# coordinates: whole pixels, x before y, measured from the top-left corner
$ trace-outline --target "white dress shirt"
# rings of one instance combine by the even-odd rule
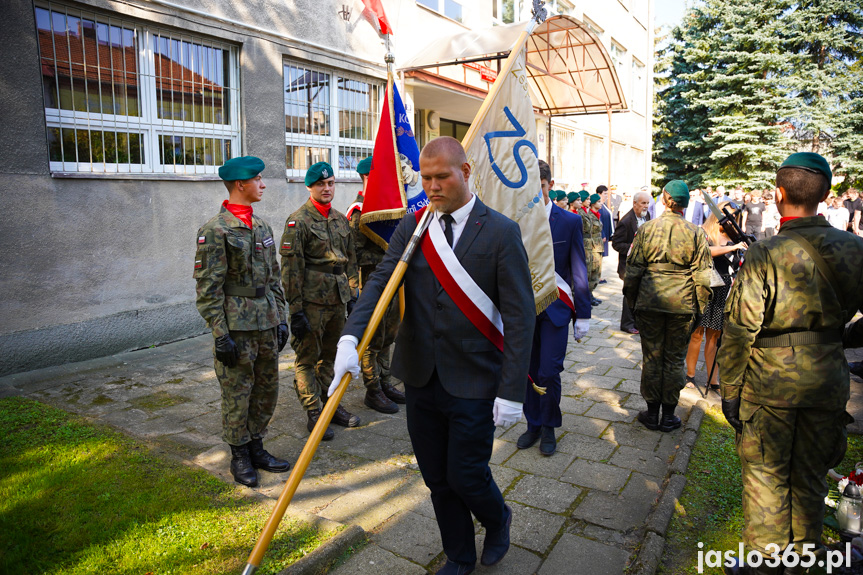
[[[455,250],[457,244],[464,229],[470,213],[476,201],[476,196],[471,193],[471,198],[467,203],[450,214],[454,220],[451,226],[453,235],[452,249]],[[445,230],[445,222],[441,219],[442,213],[435,210],[434,217],[443,230]]]

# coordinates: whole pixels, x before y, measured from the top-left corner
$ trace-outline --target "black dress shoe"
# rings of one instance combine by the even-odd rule
[[[364,404],[368,407],[379,412],[387,414],[393,414],[399,412],[399,408],[397,404],[389,399],[383,392],[381,389],[367,389],[364,400]]]
[[[405,397],[405,393],[400,390],[394,386],[388,383],[381,382],[381,389],[386,397],[397,404],[405,404],[406,400]]]
[[[256,469],[261,469],[273,473],[282,473],[290,470],[291,465],[288,461],[277,458],[272,455],[263,448],[262,439],[252,439],[249,444],[249,453],[252,466]]]
[[[453,561],[448,559],[442,568],[437,571],[435,575],[467,575],[475,571],[475,564],[461,563]]]
[[[483,566],[491,566],[496,564],[501,561],[508,551],[510,544],[510,530],[512,519],[512,511],[510,507],[505,504],[504,513],[505,513],[504,526],[498,531],[494,533],[487,533],[486,536],[480,561]]]
[[[239,446],[230,445],[232,456],[230,467],[230,471],[236,482],[249,487],[256,487],[258,484],[258,475],[254,468],[250,459],[248,444]]]
[[[361,421],[359,417],[349,412],[339,404],[332,419],[332,423],[345,427],[356,427],[360,425]]]
[[[320,416],[321,410],[316,409],[312,409],[307,411],[308,420],[307,424],[307,428],[310,433],[313,430]],[[322,437],[322,441],[327,441],[333,439],[334,433],[332,429],[328,426]]]
[[[535,444],[539,439],[541,434],[539,430],[533,431],[528,430],[519,437],[517,441],[517,449],[525,449],[529,448]]]
[[[552,456],[556,451],[556,445],[557,445],[554,428],[543,426],[541,430],[540,453],[545,456]]]

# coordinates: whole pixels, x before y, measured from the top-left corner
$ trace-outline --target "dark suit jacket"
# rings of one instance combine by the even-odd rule
[[[436,369],[443,388],[454,397],[470,399],[490,399],[496,397],[520,402],[524,401],[529,359],[535,320],[535,306],[528,262],[518,225],[503,215],[487,207],[477,198],[455,250],[455,255],[468,273],[500,310],[504,326],[504,350],[500,352],[463,314],[437,281],[419,246],[415,252],[404,276],[405,314],[397,335],[391,372],[408,386],[425,387]],[[417,224],[415,214],[408,214],[399,224],[390,241],[386,255],[364,286],[362,293],[343,330],[343,335],[352,335],[360,339],[380,296]]]
[[[590,294],[584,248],[581,216],[552,205],[549,220],[553,245],[555,270],[573,289],[572,296],[577,318],[586,319],[591,317]],[[558,327],[566,325],[572,318],[572,311],[562,300],[556,300],[545,311],[554,325]]]
[[[625,278],[626,261],[628,253],[638,227],[634,210],[630,210],[627,214],[622,217],[612,237],[612,248],[620,254],[618,268],[618,273],[621,279]],[[651,219],[650,213],[646,213],[645,216],[647,220]]]
[[[609,253],[608,248],[608,244],[611,237],[613,228],[611,211],[602,204],[601,204],[599,209],[600,219],[602,226],[603,252],[603,256],[608,256]]]

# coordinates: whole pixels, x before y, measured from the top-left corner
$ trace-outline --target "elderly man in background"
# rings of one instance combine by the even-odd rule
[[[651,218],[647,210],[650,200],[650,195],[646,192],[637,192],[634,197],[633,206],[621,219],[612,237],[612,248],[619,253],[618,274],[621,280],[625,280],[626,264],[626,259],[637,230]],[[623,298],[620,325],[621,331],[634,335],[639,333],[631,310],[625,298]]]

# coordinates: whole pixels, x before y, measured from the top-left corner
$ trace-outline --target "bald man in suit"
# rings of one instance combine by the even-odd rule
[[[460,142],[443,136],[428,143],[419,157],[423,187],[435,211],[428,226],[440,226],[461,266],[499,310],[505,328],[502,351],[471,322],[439,282],[422,251],[418,249],[410,261],[404,278],[405,314],[396,340],[391,372],[405,383],[408,430],[420,470],[431,495],[447,561],[437,574],[465,575],[474,571],[476,559],[472,513],[487,530],[481,561],[482,565],[495,565],[509,549],[512,510],[506,505],[489,469],[495,425],[511,425],[521,417],[536,308],[527,259],[518,224],[484,205],[467,186],[471,170]],[[386,256],[370,278],[344,328],[336,360],[336,375],[330,393],[334,391],[342,374],[359,368],[355,350],[378,300],[418,222],[416,214],[408,214],[401,222],[391,238]]]

